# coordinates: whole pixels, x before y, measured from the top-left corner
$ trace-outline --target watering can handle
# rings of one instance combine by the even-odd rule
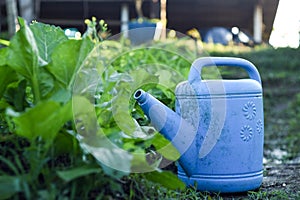
[[[214,66],[227,66],[238,67],[242,68],[246,70],[250,78],[255,80],[259,82],[261,85],[261,79],[258,71],[254,65],[250,62],[244,59],[231,57],[204,57],[198,59],[193,62],[190,71],[189,75],[188,80],[192,85],[193,82],[197,82],[202,79],[201,78],[201,72],[203,67]]]

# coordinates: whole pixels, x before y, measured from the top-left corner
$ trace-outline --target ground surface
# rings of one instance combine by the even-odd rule
[[[262,185],[262,189],[268,191],[272,191],[281,189],[284,190],[291,192],[295,192],[296,193],[300,191],[300,163],[294,163],[290,164],[284,163],[286,164],[277,164],[269,165],[265,166],[265,175],[264,180]]]
[[[223,194],[219,195],[225,200],[234,199],[275,199],[300,199],[300,163],[283,163],[281,164],[269,164],[264,166],[264,177],[262,185],[257,191],[253,192],[233,194]]]

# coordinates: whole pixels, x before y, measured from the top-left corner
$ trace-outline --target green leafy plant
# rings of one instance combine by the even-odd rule
[[[3,128],[1,128],[1,150],[5,150],[1,157],[1,180],[5,180],[1,186],[1,191],[5,194],[3,198],[13,196],[17,194],[28,199],[42,195],[46,195],[45,191],[50,191],[48,195],[55,194],[53,190],[59,190],[59,188],[53,188],[53,183],[56,183],[57,176],[52,176],[61,165],[71,166],[84,165],[83,161],[78,161],[74,159],[82,153],[76,138],[69,133],[73,128],[70,122],[72,121],[71,94],[72,81],[79,66],[94,46],[94,44],[89,38],[83,38],[80,40],[68,40],[62,29],[49,25],[35,22],[28,26],[22,18],[19,18],[20,29],[13,37],[10,42],[8,47],[1,49],[0,59],[1,81],[0,91],[1,105],[1,123]],[[67,160],[72,159],[67,163],[56,163],[62,157]],[[6,151],[12,144],[17,150]],[[5,190],[7,186],[11,190]],[[67,144],[71,146],[64,146]]]
[[[67,38],[61,28],[37,22],[27,25],[23,19],[19,18],[20,29],[11,39],[8,47],[0,49],[0,120],[1,130],[0,141],[1,145],[0,168],[0,191],[2,199],[11,198],[39,198],[43,199],[68,197],[72,199],[78,195],[83,198],[100,198],[118,193],[121,198],[126,196],[120,182],[124,174],[118,175],[100,163],[96,154],[83,148],[85,143],[78,139],[77,127],[73,122],[76,115],[73,111],[72,103],[74,103],[73,86],[80,73],[81,66],[94,61],[87,59],[89,55],[93,55],[93,50],[103,42],[107,45],[120,47],[121,43],[113,41],[105,41],[98,33],[98,26],[95,19],[87,22],[88,29],[80,40],[72,40]],[[119,101],[124,96],[131,94],[124,92],[117,100],[111,92],[129,86],[132,77],[138,77],[141,72],[146,80],[148,71],[130,72],[127,70],[141,64],[138,61],[139,57],[147,55],[148,59],[144,64],[156,62],[160,59],[169,64],[170,60],[176,64],[182,60],[184,67],[188,62],[176,56],[172,53],[157,55],[158,58],[151,57],[155,51],[149,52],[143,49],[132,52],[136,55],[133,64],[127,57],[131,50],[127,47],[122,49],[123,55],[113,62],[110,69],[103,74],[103,83],[98,86],[99,92],[95,95],[101,95],[101,100],[96,102],[97,121],[102,127],[108,139],[112,141],[119,139],[119,147],[129,152],[141,152],[140,156],[136,156],[131,160],[115,160],[111,162],[124,164],[129,161],[127,176],[136,165],[148,166],[150,171],[159,169],[146,162],[147,153],[146,149],[153,145],[158,149],[170,142],[158,134],[148,139],[143,139],[136,137],[121,136],[120,123],[125,125],[120,117],[118,125],[114,118],[108,117],[112,114],[110,108],[106,102]],[[158,182],[166,187],[183,189],[184,185],[172,173],[156,171],[145,176],[151,181]],[[91,104],[82,97],[75,97],[81,107],[86,109]],[[133,100],[130,104],[134,115],[138,119],[142,115],[140,110],[136,109]],[[158,94],[170,102],[170,91],[162,88],[163,92]],[[99,25],[102,33],[107,31],[107,26],[101,20]],[[101,158],[110,159],[112,154],[101,154]],[[157,74],[153,77],[149,77],[157,84]],[[164,181],[171,178],[174,183]],[[171,159],[165,152],[159,152]],[[129,127],[127,135],[132,134]],[[106,54],[105,49],[101,53]]]
[[[63,30],[58,27],[36,22],[28,25],[20,17],[19,21],[21,28],[10,41],[5,44],[9,46],[0,49],[0,199],[76,199],[139,199],[140,197],[158,199],[178,198],[185,199],[222,199],[222,195],[199,192],[192,188],[184,189],[185,185],[170,171],[159,169],[164,162],[172,162],[179,156],[177,151],[172,147],[165,149],[169,142],[152,128],[139,107],[131,97],[134,90],[140,88],[149,91],[169,107],[174,108],[174,90],[176,83],[187,79],[191,62],[200,54],[194,48],[194,41],[169,39],[163,42],[156,42],[152,46],[130,47],[125,39],[118,41],[105,39],[107,27],[103,21],[98,22],[95,18],[87,21],[87,30],[80,40],[69,40],[64,34]],[[290,136],[288,140],[280,140],[289,144],[292,152],[298,152],[297,126],[299,97],[293,94],[292,86],[300,81],[296,73],[291,73],[298,67],[297,56],[300,50],[262,48],[254,50],[246,48],[240,51],[230,49],[222,52],[217,49],[211,50],[211,55],[243,57],[253,62],[260,70],[264,85],[266,148],[272,148],[268,145],[273,138],[285,138],[285,135],[280,135],[286,128],[285,124],[290,127]],[[287,197],[286,192],[268,193],[261,191],[248,193],[248,198],[257,199],[267,197]],[[125,154],[119,154],[119,159],[112,159],[114,155],[105,148],[96,148],[105,146],[109,142],[121,150],[125,150]],[[122,165],[127,171],[121,173],[100,162],[105,158],[115,165]],[[280,105],[293,98],[293,102],[287,109],[289,114],[280,111]],[[89,84],[92,78],[99,78],[92,91]],[[147,173],[135,174],[135,172],[143,168]],[[286,86],[291,90],[282,90]]]

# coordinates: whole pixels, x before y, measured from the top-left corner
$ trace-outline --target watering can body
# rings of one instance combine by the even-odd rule
[[[175,115],[171,110],[161,112],[163,107],[157,110],[152,110],[156,113],[161,113],[157,116],[164,116],[163,119],[152,119],[154,114],[150,115],[146,113],[154,125],[160,123],[159,128],[161,133],[169,139],[179,151],[181,155],[178,164],[178,177],[189,186],[196,186],[198,190],[203,191],[226,192],[241,192],[256,189],[261,185],[263,177],[263,149],[264,127],[262,89],[261,80],[258,72],[253,64],[245,60],[237,58],[231,58],[212,57],[197,59],[192,65],[189,76],[187,81],[180,83],[176,88],[175,94],[176,96]],[[226,80],[201,80],[202,67],[220,66],[239,67],[244,69],[249,75],[250,79]],[[169,119],[177,118],[176,122]]]

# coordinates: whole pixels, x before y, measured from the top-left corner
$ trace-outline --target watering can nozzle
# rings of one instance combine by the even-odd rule
[[[147,99],[146,100],[147,93],[144,93],[146,92],[141,89],[138,89],[134,94],[134,98],[139,104],[143,104]]]
[[[159,132],[167,139],[172,142],[175,148],[177,149],[181,156],[179,159],[179,161],[187,174],[190,174],[191,164],[192,160],[188,160],[186,156],[182,156],[190,146],[192,142],[193,143],[196,132],[195,128],[191,125],[179,115],[168,107],[155,98],[150,94],[140,89],[133,94],[134,98],[138,103],[142,109],[144,113],[148,118],[155,129]]]

